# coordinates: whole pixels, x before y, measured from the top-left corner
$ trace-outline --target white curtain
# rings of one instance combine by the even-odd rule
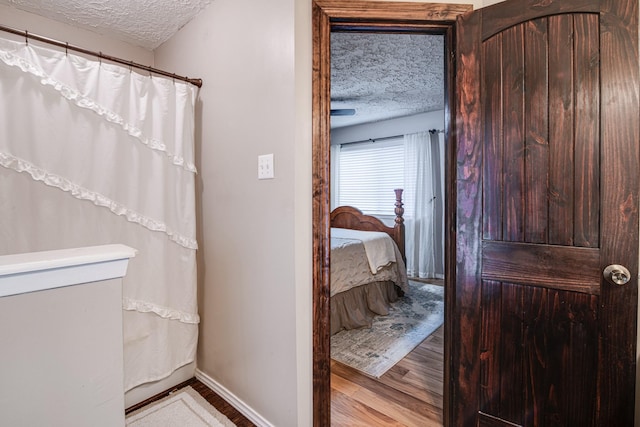
[[[339,187],[340,178],[339,174],[340,168],[340,156],[341,146],[337,144],[332,144],[334,145],[330,145],[330,175],[331,179],[330,186],[330,208],[331,210],[335,209],[338,205],[338,201],[340,200]]]
[[[405,154],[405,190],[404,194],[405,210],[407,273],[411,277],[430,278],[444,278],[443,233],[443,195],[442,184],[443,180],[442,157],[438,132],[420,132],[404,136]]]
[[[194,360],[199,322],[196,297],[196,274],[194,130],[194,108],[197,91],[193,86],[168,79],[140,75],[128,68],[99,62],[33,45],[0,38],[0,254],[6,254],[116,243],[123,243],[138,250],[123,283],[125,388],[129,390],[139,384],[164,378],[177,368]]]

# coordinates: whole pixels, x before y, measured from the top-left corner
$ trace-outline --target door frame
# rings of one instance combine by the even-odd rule
[[[453,51],[455,44],[455,23],[457,17],[473,9],[472,4],[463,4],[329,0],[313,0],[313,86],[312,109],[312,181],[313,287],[312,291],[313,305],[313,425],[317,427],[329,426],[331,409],[330,368],[330,223],[330,34],[332,29],[405,32],[410,31],[431,32],[445,35],[445,138],[446,144],[445,189],[447,193],[445,211],[445,235],[449,233],[455,211],[455,187],[451,178],[454,168],[454,127],[451,119],[456,117],[454,109],[455,79],[455,68]],[[449,243],[450,239],[445,239],[445,338],[444,419],[446,426],[450,418],[450,366],[446,362],[450,353],[449,327],[451,296],[447,291],[456,266],[451,257],[455,250]]]

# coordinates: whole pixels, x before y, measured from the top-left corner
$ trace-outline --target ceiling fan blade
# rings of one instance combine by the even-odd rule
[[[331,109],[330,114],[332,116],[351,116],[355,115],[355,109]]]

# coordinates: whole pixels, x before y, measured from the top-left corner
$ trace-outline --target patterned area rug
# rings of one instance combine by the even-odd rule
[[[219,412],[191,387],[188,386],[166,397],[129,414],[126,418],[126,426],[139,427],[231,427],[236,425]]]
[[[409,280],[410,292],[391,305],[389,316],[375,316],[372,327],[340,331],[331,337],[331,358],[352,367],[370,376],[378,378],[408,354],[439,327],[444,323],[444,287],[435,285],[416,282]]]

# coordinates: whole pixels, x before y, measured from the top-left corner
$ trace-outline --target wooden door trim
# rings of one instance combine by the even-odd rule
[[[480,114],[481,88],[479,78],[479,52],[473,42],[481,39],[480,13],[474,12],[460,18],[457,28],[455,58],[458,67],[456,71],[456,100],[465,100],[456,102],[455,119],[455,153],[452,157],[453,195],[448,203],[455,220],[447,230],[451,244],[448,253],[450,261],[447,275],[450,279],[448,305],[444,308],[449,315],[448,328],[445,332],[445,341],[456,342],[455,346],[448,346],[449,351],[445,358],[449,372],[450,399],[445,414],[451,425],[472,425],[476,419],[479,397],[475,385],[479,384],[480,371],[477,359],[479,352],[479,338],[475,332],[480,319],[481,296],[477,284],[482,274],[480,261],[482,234],[482,224],[477,215],[482,210],[481,183],[478,175],[482,165],[482,147],[474,142],[482,139],[483,126]],[[458,163],[467,165],[466,171],[459,170]],[[464,339],[466,334],[474,334],[472,339]]]
[[[401,29],[430,28],[445,35],[448,52],[452,52],[454,44],[454,26],[457,17],[472,10],[472,5],[432,3],[331,0],[313,0],[313,85],[312,108],[312,181],[313,287],[313,425],[317,427],[330,426],[331,397],[330,382],[330,286],[329,269],[330,243],[329,239],[330,197],[330,34],[333,25],[341,22],[369,29],[380,28],[397,30]],[[445,111],[445,125],[449,130],[447,134],[447,169],[451,171],[453,154],[451,117],[456,115],[452,113],[455,76],[453,55],[449,54],[445,56],[447,75],[445,79],[446,88]],[[445,215],[447,230],[454,214],[452,197],[448,197]],[[447,419],[448,393],[448,364],[445,368],[445,425]],[[453,189],[448,171],[445,178],[448,191]],[[447,258],[446,272],[453,272],[452,262]],[[451,249],[448,244],[444,252],[451,255]],[[445,343],[445,358],[450,344]],[[446,299],[447,306],[451,297],[447,292]]]

